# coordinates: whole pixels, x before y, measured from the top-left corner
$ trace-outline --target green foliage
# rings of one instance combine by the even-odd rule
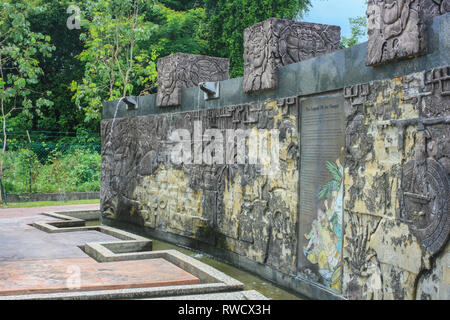
[[[16,193],[52,193],[97,191],[100,191],[100,179],[101,157],[99,153],[90,149],[74,147],[64,152],[57,149],[51,152],[49,157],[42,161],[36,152],[30,148],[23,148],[13,151],[6,152],[4,157],[5,165],[8,169],[5,175],[4,181],[6,192],[11,194]]]
[[[203,37],[203,30],[206,17],[206,11],[202,8],[190,8],[185,11],[178,11],[165,6],[161,3],[157,3],[147,11],[146,18],[155,23],[155,27],[153,31],[153,35],[147,43],[147,48],[153,48],[161,57],[169,55],[176,52],[182,52],[196,54],[206,54],[208,49],[208,44]]]
[[[139,95],[139,90],[153,84],[157,76],[155,60],[156,52],[148,50],[143,44],[153,36],[154,24],[145,20],[144,10],[146,5],[146,1],[140,0],[104,0],[96,1],[87,0],[83,2],[86,15],[82,22],[84,27],[87,31],[80,36],[84,43],[84,49],[78,57],[85,65],[83,79],[79,81],[72,81],[71,90],[75,93],[74,98],[77,105],[85,112],[85,122],[94,121],[98,123],[101,118],[101,107],[103,101],[114,100],[129,95]]]
[[[358,17],[356,18],[349,18],[349,19],[351,26],[351,30],[352,36],[348,38],[344,36],[343,36],[341,40],[341,48],[347,48],[351,46],[359,44],[360,39],[367,35],[367,18],[365,17]]]
[[[161,3],[167,7],[174,10],[181,11],[186,11],[190,9],[198,8],[202,6],[202,0],[162,0]]]
[[[347,48],[355,45],[359,44],[361,38],[365,37],[367,34],[367,20],[366,16],[360,16],[362,17],[350,18],[349,17],[349,21],[351,26],[351,37],[347,38],[348,37],[343,36],[341,40],[341,46],[340,44],[341,49]],[[368,5],[368,0],[364,0],[365,4]]]
[[[43,130],[72,131],[82,129],[89,131],[98,131],[101,116],[102,102],[117,99],[125,95],[142,95],[156,92],[156,58],[178,52],[182,52],[227,57],[231,59],[231,76],[242,76],[243,29],[270,17],[296,18],[310,6],[310,0],[194,0],[80,0],[76,1],[66,0],[8,0],[1,3],[0,10],[0,42],[7,34],[8,42],[17,46],[1,45],[2,51],[8,50],[27,72],[15,73],[14,77],[0,76],[0,83],[4,96],[18,104],[13,111],[5,116],[8,122],[7,127],[13,130]],[[66,10],[71,3],[80,6],[83,22],[80,30],[69,30],[65,24],[69,15]],[[7,33],[8,26],[14,26],[13,32]]]
[[[35,153],[28,149],[21,149],[14,152],[6,152],[2,157],[3,163],[7,170],[6,178],[3,182],[7,193],[10,190],[20,190],[23,192],[29,192],[29,188],[30,184],[35,176],[35,171],[33,171],[33,168],[38,167],[40,164],[37,157]]]
[[[319,199],[324,199],[329,197],[334,191],[338,191],[340,187],[342,182],[343,174],[342,170],[337,164],[327,161],[326,166],[328,170],[331,174],[333,178],[333,179],[326,183],[321,189],[318,196]]]
[[[206,26],[204,30],[206,39],[210,48],[208,52],[210,55],[230,58],[230,76],[235,77],[242,76],[243,72],[243,33],[244,29],[272,17],[291,19],[298,17],[310,7],[310,0],[204,0],[205,7],[207,14]]]
[[[0,5],[0,98],[0,116],[5,125],[7,120],[12,118],[16,118],[16,125],[26,124],[33,119],[33,113],[40,115],[40,108],[54,104],[48,98],[50,94],[49,90],[39,91],[35,89],[43,72],[38,61],[38,56],[49,57],[56,48],[50,44],[50,37],[46,35],[36,32],[32,32],[30,28],[29,16],[36,8],[29,8],[29,1],[2,1]]]
[[[24,127],[11,127],[19,129],[55,131],[73,131],[80,127],[92,131],[98,130],[98,123],[84,123],[84,117],[83,113],[79,111],[74,101],[71,100],[73,95],[70,89],[71,82],[82,79],[84,67],[84,63],[76,57],[83,51],[83,43],[80,39],[80,35],[86,30],[71,29],[67,28],[67,20],[70,15],[66,12],[69,5],[75,1],[63,0],[56,1],[52,0],[38,0],[34,7],[39,6],[39,10],[34,10],[29,17],[31,31],[42,33],[51,37],[50,43],[56,48],[52,53],[52,57],[47,57],[39,54],[36,59],[38,60],[43,72],[39,82],[36,86],[36,91],[42,91],[50,90],[51,93],[48,98],[54,103],[54,107],[49,107],[45,106],[40,109],[40,115],[32,111],[33,121]]]

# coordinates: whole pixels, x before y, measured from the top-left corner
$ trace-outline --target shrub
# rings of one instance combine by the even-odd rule
[[[62,152],[56,149],[52,151],[45,161],[40,160],[37,154],[32,150],[25,148],[7,152],[4,157],[4,165],[5,171],[4,184],[7,193],[26,193],[30,192],[30,184],[32,193],[52,193],[75,192],[100,191],[100,183],[101,156],[98,152],[91,149],[86,149],[75,147]]]

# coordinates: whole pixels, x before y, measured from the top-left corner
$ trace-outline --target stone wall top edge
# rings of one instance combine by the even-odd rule
[[[117,118],[125,118],[157,114],[165,114],[208,109],[212,109],[256,102],[260,102],[298,96],[312,95],[342,89],[349,86],[398,77],[431,69],[450,65],[449,56],[446,52],[440,52],[439,48],[445,48],[449,46],[450,37],[445,35],[449,30],[442,30],[441,25],[450,20],[450,12],[427,21],[427,27],[431,50],[428,54],[413,59],[400,61],[377,67],[365,67],[365,59],[367,48],[367,42],[343,49],[324,55],[285,66],[279,68],[278,75],[280,79],[286,78],[286,86],[281,86],[275,90],[268,91],[257,94],[244,94],[242,86],[243,77],[220,81],[221,90],[220,99],[204,101],[202,95],[197,104],[196,100],[199,95],[199,87],[182,88],[183,102],[181,106],[168,108],[157,108],[155,103],[156,94],[142,96],[138,98],[145,101],[144,105],[139,106],[139,110],[127,111],[122,103],[117,114]],[[323,84],[317,81],[318,85],[310,86],[310,79],[306,79],[305,74],[315,77],[330,74],[331,71],[336,73],[331,82]],[[103,103],[103,119],[110,119],[114,116],[117,100]],[[330,70],[331,65],[335,70]]]

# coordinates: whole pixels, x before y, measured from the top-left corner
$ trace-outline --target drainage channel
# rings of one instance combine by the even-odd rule
[[[238,280],[244,284],[246,290],[255,290],[267,297],[274,300],[306,300],[307,298],[297,294],[285,290],[266,280],[230,265],[219,261],[209,255],[190,250],[186,248],[177,246],[161,241],[152,239],[153,243],[153,251],[168,250],[177,250],[204,263],[213,267],[229,276]]]
[[[153,251],[175,250],[194,258],[204,263],[213,267],[229,276],[238,280],[244,284],[246,290],[255,290],[267,297],[274,300],[308,300],[305,297],[293,292],[288,291],[262,278],[223,262],[216,260],[213,256],[186,248],[167,243],[159,240],[151,239],[153,243]],[[97,220],[92,221],[86,221],[86,226],[100,226],[101,222]]]

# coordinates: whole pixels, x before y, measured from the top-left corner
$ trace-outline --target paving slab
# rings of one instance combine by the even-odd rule
[[[100,204],[81,204],[79,205],[55,206],[40,207],[24,208],[18,208],[0,209],[0,218],[4,216],[11,215],[16,217],[21,216],[34,215],[49,211],[51,212],[68,211],[83,211],[100,210]]]
[[[49,234],[30,225],[35,222],[48,221],[58,221],[58,219],[40,214],[49,208],[20,208],[18,209],[6,209],[0,210],[0,261],[12,261],[25,260],[88,257],[79,247],[84,245],[89,242],[118,241],[115,237],[95,231],[89,231],[58,234]],[[65,209],[80,210],[74,206],[69,206]],[[90,204],[89,207],[94,207]]]
[[[74,258],[79,257],[89,257],[78,247],[90,242],[119,241],[116,238],[96,231],[75,232],[56,234],[50,234],[36,229],[32,230],[0,231],[0,261],[14,261],[25,260],[48,259]]]
[[[176,251],[167,251],[149,252],[141,250],[142,240],[127,236],[120,230],[110,230],[105,227],[92,228],[82,227],[71,227],[70,212],[81,212],[98,210],[98,205],[78,205],[72,206],[8,209],[0,210],[0,300],[31,299],[120,299],[156,297],[178,295],[191,295],[215,292],[242,290],[243,284],[221,273],[214,269]],[[109,261],[100,262],[85,253],[86,248],[103,243],[112,253]],[[37,228],[38,225],[60,228],[59,232],[50,232],[44,228]],[[251,295],[238,295],[228,297],[234,299],[248,299]],[[127,248],[133,240],[135,248]],[[65,221],[56,225],[54,221]],[[52,215],[51,211],[61,213]],[[79,286],[76,285],[79,278]]]
[[[75,258],[73,259],[60,259],[25,261],[6,261],[0,262],[0,296],[46,293],[53,293],[70,291],[70,287],[77,283],[77,279],[80,279],[80,288],[75,291],[111,290],[135,288],[143,288],[199,284],[201,280],[164,259],[152,259],[146,260],[99,263],[90,258]]]

